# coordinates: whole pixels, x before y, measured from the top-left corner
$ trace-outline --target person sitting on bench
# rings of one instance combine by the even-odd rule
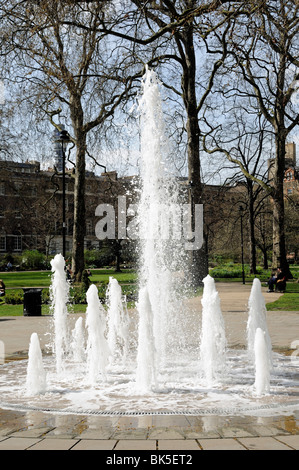
[[[5,285],[3,281],[4,280],[0,280],[0,296],[5,296]]]
[[[276,287],[276,291],[283,292],[285,291],[286,287],[286,277],[282,271],[281,268],[278,268],[277,273]]]

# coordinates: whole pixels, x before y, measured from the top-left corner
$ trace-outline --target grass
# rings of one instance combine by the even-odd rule
[[[299,314],[299,294],[289,293],[285,293],[284,295],[277,300],[273,302],[267,304],[266,307],[268,311],[297,311]]]
[[[21,304],[14,305],[2,303],[0,303],[0,317],[11,316],[23,316],[23,305]],[[85,313],[86,309],[86,304],[77,304],[72,306],[70,310],[70,311],[74,313]],[[42,305],[42,315],[49,315],[50,313],[50,305]]]
[[[0,276],[7,288],[16,288],[39,287],[49,287],[51,280],[51,271],[16,271],[14,272],[9,272],[1,273]],[[91,279],[93,283],[109,282],[109,277],[112,276],[117,279],[121,283],[128,283],[135,282],[137,278],[136,272],[132,270],[126,270],[116,273],[114,269],[97,269],[91,271],[92,273]]]
[[[7,296],[17,296],[19,290],[23,294],[22,288],[40,287],[44,289],[44,294],[46,289],[48,289],[51,283],[51,271],[16,271],[1,273],[0,278],[5,282]],[[96,269],[91,271],[91,282],[98,285],[102,284],[105,291],[110,277],[116,278],[122,287],[124,293],[127,294],[134,293],[135,286],[137,278],[137,273],[133,270],[124,270],[116,273],[114,269]],[[13,304],[6,304],[4,298],[0,298],[0,316],[19,316],[23,315],[23,303]],[[72,306],[71,311],[75,313],[84,313],[86,310],[86,304],[76,304]],[[42,307],[42,315],[49,315],[49,305],[43,304]],[[129,307],[133,305],[132,303],[128,303]]]
[[[299,283],[295,282],[288,282],[287,284],[286,291],[280,298],[273,302],[267,303],[266,307],[268,311],[297,311],[299,314]]]
[[[51,271],[38,271],[22,272],[16,272],[2,273],[0,275],[9,291],[7,292],[15,292],[19,289],[30,287],[35,287],[48,288],[51,282]],[[108,284],[110,276],[116,278],[121,285],[125,294],[133,293],[136,287],[137,275],[136,271],[132,270],[124,270],[117,274],[114,269],[94,269],[91,278],[92,283],[105,285]],[[267,310],[295,311],[299,311],[299,283],[290,281],[287,284],[287,291],[278,300],[267,304]],[[216,281],[237,282],[242,282],[242,278],[239,277],[239,265],[237,268],[231,264],[218,268],[218,276],[214,276]],[[23,315],[23,304],[13,305],[4,303],[3,297],[0,301],[0,316],[18,316]],[[86,309],[86,304],[77,304],[72,306],[73,313],[84,313]],[[269,277],[269,271],[260,271],[257,276],[263,284]],[[299,279],[299,265],[292,265],[291,270],[295,279]],[[42,315],[49,315],[49,305],[42,305]],[[246,283],[252,283],[254,276],[246,274]],[[189,295],[200,295],[202,291],[200,290]],[[234,271],[236,277],[232,277],[230,270]],[[131,302],[128,307],[135,306]],[[221,277],[222,273],[225,277]],[[213,270],[210,274],[213,275]]]

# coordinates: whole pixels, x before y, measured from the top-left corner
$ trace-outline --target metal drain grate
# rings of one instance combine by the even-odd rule
[[[162,411],[157,410],[151,411],[125,411],[119,410],[115,411],[103,410],[89,410],[67,409],[59,409],[44,407],[36,407],[28,405],[22,405],[6,403],[0,403],[0,409],[14,410],[22,412],[31,411],[36,411],[55,414],[74,415],[84,415],[107,416],[107,417],[114,416],[144,416],[148,415],[153,416],[160,416],[167,415],[165,416],[184,415],[194,416],[213,415],[239,415],[243,413],[262,411],[280,410],[285,411],[291,408],[293,410],[299,410],[299,403],[297,400],[296,402],[268,404],[238,408],[202,408],[190,410]]]

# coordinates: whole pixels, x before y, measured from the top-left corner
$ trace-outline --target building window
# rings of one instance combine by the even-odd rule
[[[0,251],[6,251],[6,237],[5,235],[1,235],[0,238]]]
[[[287,189],[287,193],[288,195],[292,194],[293,190],[291,189]]]
[[[91,220],[87,220],[86,223],[86,235],[93,235],[93,225]]]
[[[13,251],[22,251],[22,236],[18,236],[20,235],[14,237],[13,246]]]
[[[4,182],[0,182],[0,195],[5,195],[5,184]]]

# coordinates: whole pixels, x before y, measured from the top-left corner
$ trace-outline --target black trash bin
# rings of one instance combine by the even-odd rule
[[[23,289],[24,293],[23,312],[24,316],[41,316],[42,300],[42,289],[32,288],[26,288],[28,289]]]

